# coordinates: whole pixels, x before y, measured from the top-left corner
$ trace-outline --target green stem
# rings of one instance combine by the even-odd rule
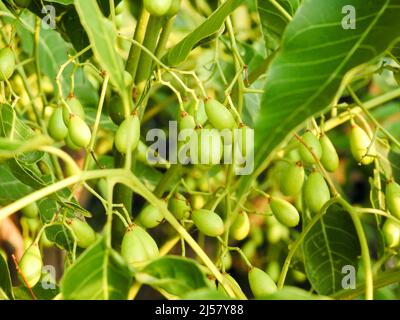
[[[171,17],[164,26],[162,30],[158,44],[155,52],[155,56],[158,56],[156,57],[161,58],[163,55],[170,35],[174,24],[175,18],[176,17]]]
[[[171,186],[174,180],[179,179],[182,174],[182,165],[180,164],[176,164],[171,166],[169,170],[164,174],[162,178],[159,182],[154,191],[154,195],[159,198],[163,196],[164,192],[166,191],[169,186]]]

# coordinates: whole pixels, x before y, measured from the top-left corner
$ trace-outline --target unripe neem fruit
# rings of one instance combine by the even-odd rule
[[[69,122],[68,129],[68,135],[70,138],[72,143],[78,147],[86,148],[89,144],[91,139],[91,132],[89,127],[79,116],[73,115],[72,115]]]
[[[197,144],[198,149],[197,158],[197,162],[201,164],[208,165],[212,165],[219,164],[223,153],[223,147],[221,138],[220,134],[218,130],[212,129],[196,129],[197,137]]]
[[[194,117],[185,112],[185,113],[182,114],[179,121],[179,130],[181,131],[187,129],[195,129],[196,127],[196,125]]]
[[[205,109],[208,119],[212,126],[220,130],[227,129],[233,129],[237,127],[236,122],[231,112],[222,104],[216,100],[212,99],[208,99],[205,103]]]
[[[11,48],[10,47],[6,47],[0,50],[0,81],[4,81],[9,79],[11,77],[15,70],[15,59],[14,54]]]
[[[260,298],[267,295],[271,294],[277,291],[277,287],[275,283],[272,279],[267,273],[262,270],[258,268],[253,268],[249,271],[248,276],[249,284],[252,292],[255,298]]]
[[[335,148],[330,139],[324,133],[320,138],[320,142],[322,150],[322,155],[320,159],[321,163],[327,171],[332,172],[336,171],[339,166],[339,157]]]
[[[74,151],[78,151],[82,149],[82,147],[75,145],[72,141],[69,134],[67,134],[67,137],[65,139],[65,143],[68,148]]]
[[[188,201],[182,194],[178,193],[174,195],[174,196],[170,198],[169,203],[169,209],[178,220],[186,219],[190,217],[191,207]]]
[[[152,205],[146,205],[141,211],[137,217],[137,223],[146,228],[153,228],[157,226],[163,221],[164,217],[160,210],[154,206]]]
[[[246,212],[239,212],[230,229],[231,234],[234,239],[239,241],[242,240],[247,237],[250,231],[250,223],[249,218]]]
[[[355,124],[353,124],[351,128],[350,135],[350,145],[352,154],[356,161],[364,165],[369,165],[374,161],[374,157],[376,153],[374,145],[371,145],[372,141],[366,132],[362,128]]]
[[[66,126],[68,127],[71,116],[73,114],[79,117],[83,120],[85,120],[85,112],[83,107],[79,100],[74,96],[67,98],[67,103],[71,110],[71,115],[68,109],[64,104],[63,109],[63,119]]]
[[[191,217],[194,223],[199,230],[206,235],[211,237],[215,237],[221,235],[224,231],[224,223],[220,216],[214,212],[209,210],[203,209],[199,209],[192,212],[192,216]]]
[[[29,218],[36,218],[39,214],[39,209],[36,203],[37,202],[32,202],[34,203],[31,203],[25,207],[21,209],[22,214],[26,217]]]
[[[303,134],[302,139],[305,144],[309,147],[317,158],[320,159],[322,155],[322,150],[320,142],[316,136],[310,131],[308,131]],[[314,164],[315,162],[313,155],[306,146],[302,143],[300,143],[299,150],[299,151],[301,158],[305,163],[310,164]]]
[[[303,185],[305,174],[303,165],[300,160],[295,163],[291,163],[287,165],[284,169],[281,174],[280,181],[280,188],[283,194],[287,196],[295,196],[300,192]]]
[[[120,125],[125,119],[125,111],[123,102],[120,96],[118,95],[114,95],[111,99],[108,104],[108,112],[110,117],[115,124]]]
[[[399,219],[400,219],[400,185],[397,183],[393,181],[389,181],[386,186],[385,190],[385,194],[387,210],[393,215]]]
[[[144,229],[137,225],[131,225],[127,230],[123,238],[121,246],[121,255],[127,263],[131,266],[136,266],[155,258],[159,256],[159,250],[157,245],[153,238]]]
[[[115,135],[115,141],[114,139],[116,149],[123,154],[127,154],[129,145],[130,145],[130,151],[133,152],[136,148],[139,142],[140,138],[140,121],[138,115],[134,114],[129,117],[122,122]]]
[[[181,4],[181,0],[172,0],[172,3],[166,15],[166,16],[171,17],[177,15],[180,10]]]
[[[384,236],[386,245],[390,248],[395,248],[399,246],[400,244],[400,225],[390,219],[387,219],[384,224],[382,229]]]
[[[143,1],[145,9],[151,14],[151,15],[159,17],[163,16],[167,14],[172,4],[172,0],[145,0]]]
[[[300,218],[299,214],[297,210],[292,204],[285,200],[278,198],[274,197],[270,197],[270,207],[276,219],[282,224],[288,227],[293,227],[297,226],[300,220]]]
[[[77,244],[78,246],[82,248],[86,248],[88,247],[95,242],[96,238],[96,234],[95,232],[88,223],[79,219],[75,218],[68,221],[69,225],[73,232],[76,238]]]
[[[196,103],[195,101],[192,101],[187,108],[189,114],[190,114],[195,118],[196,122],[197,123],[202,126],[206,123],[208,119],[207,116],[205,109],[204,101],[199,101],[198,105],[197,110],[195,109]]]
[[[48,125],[48,132],[51,137],[56,141],[60,141],[66,138],[68,134],[68,129],[65,124],[63,118],[63,109],[61,108],[56,108],[50,117]]]
[[[312,172],[309,176],[305,183],[304,188],[304,200],[306,205],[310,211],[316,214],[320,212],[325,203],[330,200],[330,193],[329,188],[323,176],[318,172]]]
[[[39,281],[41,277],[42,272],[43,264],[39,247],[37,243],[33,243],[25,252],[21,259],[19,263],[19,267],[27,282],[30,288],[33,288]]]

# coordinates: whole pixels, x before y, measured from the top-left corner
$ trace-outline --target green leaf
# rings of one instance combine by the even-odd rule
[[[265,43],[266,48],[270,50],[275,50],[279,47],[281,39],[285,29],[289,22],[289,19],[268,0],[257,0],[257,6],[260,17]],[[293,16],[300,4],[300,0],[276,0],[276,3],[280,5],[282,9],[286,11],[289,16]]]
[[[180,296],[184,295],[191,291],[202,288],[208,287],[205,276],[195,261],[186,258],[174,256],[165,256],[154,261],[147,265],[140,273],[136,273],[135,276],[137,281],[162,289],[173,295]]]
[[[59,292],[59,288],[55,286],[55,289],[48,288],[48,289],[43,288],[43,287],[40,282],[32,289],[32,290],[37,300],[52,300]],[[15,296],[16,300],[33,300],[32,296],[28,289],[24,286],[20,286],[18,287],[14,287],[13,289]]]
[[[220,30],[224,22],[228,15],[244,2],[244,0],[227,0],[215,11],[205,21],[182,40],[179,43],[169,50],[163,58],[167,65],[175,66],[183,62],[187,57],[194,47],[196,47],[202,40],[215,34]]]
[[[357,269],[358,263],[358,257],[360,254],[360,248],[357,234],[350,215],[338,205],[332,205],[327,211],[325,215],[315,224],[305,238],[302,246],[304,255],[305,268],[308,279],[315,290],[322,295],[330,295],[342,289],[342,280],[346,273],[342,273],[342,268],[346,265],[350,265]]]
[[[103,299],[110,300],[118,300],[127,299],[128,294],[132,279],[130,270],[121,257],[112,249],[107,246],[104,238],[100,238],[97,242],[84,252],[75,263],[66,272],[61,283],[61,291],[65,299],[70,300],[99,300]]]
[[[283,287],[283,288],[272,294],[259,298],[259,300],[313,300],[330,299],[327,297],[325,297],[312,294],[309,292],[305,290],[296,287],[288,286]]]
[[[124,90],[123,65],[122,60],[117,51],[117,36],[115,26],[107,19],[103,15],[96,0],[84,0],[86,1],[75,0],[74,3],[82,24],[89,38],[95,56],[101,65],[107,72],[110,76],[111,81],[122,93]]]
[[[70,232],[63,224],[59,223],[56,223],[46,227],[45,231],[46,233],[46,237],[51,241],[55,243],[60,247],[67,250],[67,251],[72,252],[73,248],[73,243],[74,241],[72,236]]]
[[[14,295],[13,295],[11,279],[10,274],[8,267],[7,261],[4,258],[2,254],[0,254],[0,287],[6,295],[8,299],[14,299]]]
[[[33,151],[42,146],[51,144],[51,139],[45,136],[39,135],[25,141],[13,140],[6,138],[0,137],[0,162],[3,160],[21,156],[22,153],[29,152]]]
[[[37,204],[38,204],[39,212],[41,220],[44,224],[48,223],[53,220],[54,215],[60,211],[59,207],[56,200],[53,198],[46,198],[39,200]]]
[[[6,205],[23,197],[27,195],[33,191],[32,189],[21,182],[12,174],[8,166],[4,165],[0,165],[0,205]]]
[[[359,0],[339,0],[331,2],[316,0],[310,0],[304,2],[297,11],[295,16],[286,29],[282,41],[282,45],[278,53],[272,62],[267,73],[266,84],[261,104],[261,110],[255,130],[257,156],[256,165],[261,163],[265,158],[291,134],[292,130],[296,128],[311,116],[326,110],[345,81],[344,80],[349,71],[382,55],[400,34],[400,0],[371,1]],[[344,5],[351,5],[355,7],[357,16],[356,29],[343,29],[341,20],[346,16],[341,13]]]

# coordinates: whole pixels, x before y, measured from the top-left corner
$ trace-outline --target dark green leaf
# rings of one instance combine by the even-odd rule
[[[0,287],[6,295],[8,299],[14,299],[14,297],[12,289],[12,285],[9,271],[7,262],[4,258],[2,254],[0,254]]]
[[[342,273],[342,268],[347,265],[353,266],[356,271],[358,264],[358,257],[360,254],[360,248],[357,234],[350,215],[338,205],[332,205],[327,211],[325,215],[315,224],[305,238],[303,244],[303,249],[306,273],[309,280],[314,289],[321,295],[330,295],[342,289],[342,280],[347,273]]]
[[[73,238],[69,231],[65,226],[60,223],[56,223],[45,228],[47,239],[55,243],[60,247],[65,249],[71,252],[73,248]]]
[[[33,190],[29,187],[25,185],[16,178],[11,172],[7,165],[0,165],[0,205],[6,205],[23,197],[32,192]]]
[[[57,287],[54,289],[49,288],[47,289],[43,288],[43,287],[40,282],[32,289],[32,290],[37,300],[52,300],[59,292],[59,288]],[[32,296],[29,291],[25,286],[18,286],[20,287],[15,287],[13,288],[16,300],[33,300]]]

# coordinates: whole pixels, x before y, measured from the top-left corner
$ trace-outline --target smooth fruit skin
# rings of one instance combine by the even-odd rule
[[[96,234],[89,224],[79,219],[72,219],[69,224],[76,237],[77,245],[82,248],[86,248],[88,247],[95,242],[96,238]]]
[[[152,205],[147,205],[142,209],[137,218],[137,222],[141,225],[146,228],[153,228],[157,226],[161,223],[164,218],[164,217],[160,210]]]
[[[364,165],[369,165],[374,161],[375,149],[374,145],[370,146],[371,144],[371,140],[366,132],[362,128],[355,124],[353,124],[350,133],[350,145],[352,154],[356,161]],[[368,156],[365,155],[368,153]]]
[[[196,159],[198,164],[210,165],[214,165],[219,164],[222,156],[223,150],[222,142],[221,137],[218,131],[214,129],[200,129],[196,130],[197,136],[197,148],[198,152],[197,155],[194,155],[194,159]]]
[[[116,96],[112,97],[108,105],[108,109],[109,115],[112,120],[115,124],[120,125],[125,119],[125,114],[123,102],[120,96],[118,95],[114,95]]]
[[[38,245],[34,243],[26,250],[19,263],[19,267],[27,282],[27,283],[31,289],[40,281],[43,265],[43,264],[40,252]]]
[[[320,160],[322,164],[327,171],[332,172],[336,171],[339,166],[339,157],[335,148],[330,139],[325,134],[321,136],[320,141],[321,146],[322,150],[322,155]]]
[[[144,229],[137,225],[133,225],[128,228],[125,234],[122,241],[121,248],[121,255],[130,266],[136,266],[141,263],[146,262],[159,256],[159,250],[157,245],[153,238]]]
[[[166,15],[169,17],[175,16],[180,10],[181,4],[181,0],[172,0],[172,3]]]
[[[145,8],[151,15],[159,17],[163,16],[167,14],[172,4],[172,0],[144,0],[144,6]]]
[[[37,202],[32,202],[34,203],[31,203],[25,207],[21,209],[22,214],[26,217],[29,218],[36,218],[39,214],[39,209],[36,203]]]
[[[399,246],[400,244],[400,226],[396,223],[389,219],[385,221],[385,222],[382,229],[384,236],[386,245],[390,248],[395,248]]]
[[[277,287],[275,283],[272,279],[267,273],[262,270],[258,268],[253,268],[249,271],[248,276],[249,284],[252,292],[255,298],[260,298],[267,295],[271,294],[277,291]]]
[[[50,117],[48,125],[48,132],[51,137],[56,141],[60,141],[66,138],[68,134],[68,129],[65,124],[63,118],[63,110],[62,108],[58,108],[56,109],[55,109]]]
[[[89,126],[79,117],[73,114],[69,122],[68,131],[69,136],[73,144],[74,144],[78,147],[82,147],[84,148],[88,146],[90,142],[91,138],[91,132]]]
[[[297,210],[292,204],[285,200],[279,198],[273,197],[271,197],[270,202],[270,207],[276,219],[282,224],[288,227],[293,227],[297,226],[300,220],[300,218],[299,214]]]
[[[385,190],[386,204],[387,208],[391,214],[400,219],[400,185],[394,181],[390,181],[386,186]]]
[[[230,230],[232,237],[236,240],[240,241],[247,237],[250,231],[250,223],[249,218],[246,212],[239,212],[237,216],[232,225]]]
[[[192,216],[191,217],[194,223],[199,230],[206,235],[211,237],[215,237],[221,235],[224,231],[224,223],[220,216],[214,212],[209,210],[203,209],[199,209],[192,212]]]
[[[7,47],[6,47],[0,50],[0,81],[4,81],[9,79],[11,77],[15,70],[15,59],[14,54],[11,48]]]
[[[115,135],[115,141],[114,139],[116,149],[123,154],[127,154],[129,145],[130,143],[130,151],[133,152],[136,148],[139,142],[140,138],[140,122],[138,116],[135,114],[126,119],[122,122]]]
[[[179,122],[179,130],[192,129],[192,130],[196,128],[196,125],[194,117],[186,113],[182,115]]]
[[[168,208],[178,220],[186,219],[190,217],[191,207],[188,201],[182,194],[178,193],[177,192],[169,201]]]
[[[303,165],[300,160],[297,162],[288,164],[282,171],[280,179],[280,188],[283,194],[287,196],[295,196],[300,192],[303,185],[304,181],[305,174]]]
[[[305,183],[304,188],[304,200],[306,205],[311,212],[316,214],[320,212],[325,203],[330,200],[330,193],[329,188],[323,176],[318,172],[312,172],[309,176]]]
[[[233,129],[237,127],[236,122],[232,114],[224,105],[214,99],[210,99],[205,102],[205,109],[208,119],[212,126],[220,130],[227,129]]]
[[[83,120],[85,119],[85,112],[83,107],[79,100],[75,97],[74,96],[67,99],[67,103],[71,110],[71,113],[78,116],[79,117]],[[71,116],[71,115],[67,107],[64,104],[63,109],[63,119],[66,126],[68,127]]]
[[[197,123],[202,126],[206,123],[208,119],[207,116],[205,109],[205,106],[203,101],[199,101],[197,108],[197,110],[195,109],[196,103],[195,101],[192,101],[189,105],[187,109],[189,114],[190,114],[195,118],[196,122]]]
[[[321,158],[322,154],[322,150],[320,142],[316,136],[310,131],[308,131],[303,134],[302,139],[305,144],[310,148],[315,156],[319,159]],[[315,160],[312,154],[306,146],[302,143],[300,143],[299,150],[299,151],[301,158],[305,163],[310,164],[314,164]]]
[[[67,134],[67,137],[65,139],[65,143],[68,148],[74,151],[78,151],[82,149],[81,147],[74,144],[71,139],[69,134]]]

